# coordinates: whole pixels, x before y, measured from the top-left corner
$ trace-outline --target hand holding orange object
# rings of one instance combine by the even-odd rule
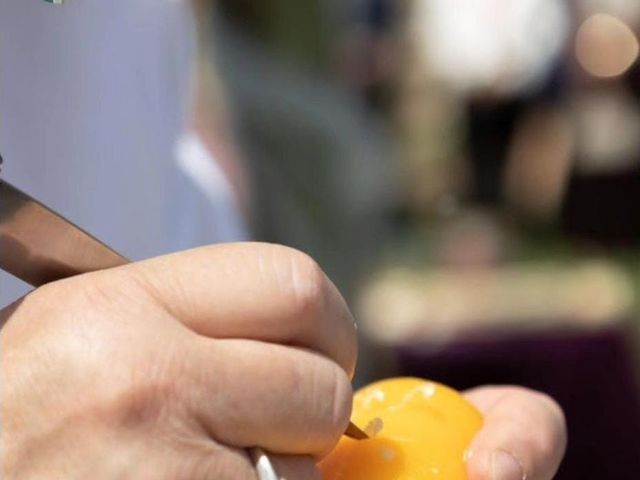
[[[560,410],[549,398],[536,392],[514,387],[485,387],[468,392],[465,397],[445,386],[418,379],[401,378],[378,382],[358,392],[355,396],[353,418],[359,425],[365,425],[377,418],[370,425],[379,429],[370,440],[356,441],[343,437],[334,451],[319,464],[325,480],[435,480],[550,480],[556,472],[564,451],[565,441],[564,419]]]

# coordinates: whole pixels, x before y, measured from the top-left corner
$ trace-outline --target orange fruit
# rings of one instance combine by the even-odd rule
[[[378,430],[370,439],[357,441],[343,436],[336,448],[319,464],[324,480],[466,480],[465,453],[472,439],[481,427],[483,422],[481,414],[457,392],[441,384],[414,378],[396,378],[375,383],[357,392],[355,396],[352,420],[371,434]]]

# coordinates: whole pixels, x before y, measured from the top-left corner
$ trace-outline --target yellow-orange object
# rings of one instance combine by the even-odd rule
[[[319,464],[324,480],[466,480],[465,453],[473,437],[482,425],[482,415],[457,392],[445,386],[433,382],[411,378],[396,378],[375,383],[356,393],[352,418],[358,426],[368,426],[370,430],[380,430],[371,439],[358,441],[343,436],[336,448]]]

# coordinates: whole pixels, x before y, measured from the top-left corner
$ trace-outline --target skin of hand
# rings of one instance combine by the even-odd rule
[[[253,480],[257,478],[244,448],[259,446],[272,453],[278,470],[292,478],[316,478],[315,460],[334,446],[349,421],[352,399],[351,378],[357,353],[356,331],[352,317],[341,295],[312,259],[290,248],[261,244],[233,244],[202,248],[61,281],[42,287],[1,313],[6,323],[0,334],[2,478],[9,480],[54,479]]]
[[[352,399],[350,383],[357,352],[354,321],[341,295],[312,259],[290,248],[261,244],[235,244],[198,249],[65,280],[37,290],[1,313],[0,352],[2,479],[53,479],[256,480],[256,476],[244,448],[258,445],[270,451],[280,475],[288,479],[317,479],[316,459],[333,447],[349,420]],[[516,387],[484,387],[465,393],[486,417],[485,426],[473,443],[469,463],[470,480],[551,480],[565,449],[566,437],[563,414],[549,397]]]
[[[480,410],[484,417],[485,423],[483,428],[473,441],[469,450],[468,467],[469,480],[552,480],[564,455],[567,443],[566,424],[563,412],[554,400],[541,393],[516,386],[484,386],[465,392],[465,397]]]

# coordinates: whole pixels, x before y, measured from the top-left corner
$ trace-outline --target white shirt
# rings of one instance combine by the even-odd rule
[[[1,176],[58,211],[131,259],[145,258],[206,243],[242,239],[247,236],[226,181],[195,137],[186,133],[195,44],[194,23],[188,1],[178,0],[73,0],[58,7],[39,0],[0,0],[0,150],[5,160]],[[0,272],[0,307],[25,292],[26,287]]]
[[[423,64],[429,66],[430,72],[449,86],[464,93],[491,89],[503,94],[511,94],[536,87],[544,80],[562,52],[570,29],[569,3],[561,0],[519,0],[515,1],[495,0],[415,0],[415,13],[411,18],[417,50],[423,58]]]

